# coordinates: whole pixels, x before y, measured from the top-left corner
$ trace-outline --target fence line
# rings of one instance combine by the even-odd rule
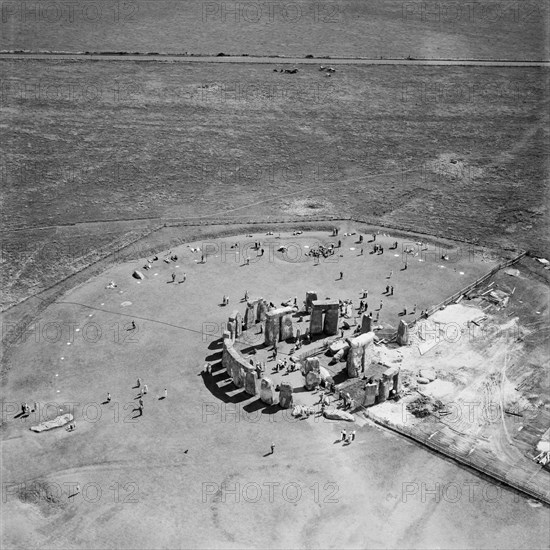
[[[438,432],[438,424],[434,423],[429,436],[421,431],[420,426],[407,427],[373,415],[368,409],[363,409],[364,415],[376,423],[397,433],[414,440],[423,445],[479,472],[530,497],[550,505],[550,491],[548,487],[548,478],[541,483],[532,483],[533,477],[539,474],[546,475],[544,469],[533,463],[532,469],[536,471],[529,472],[519,467],[520,471],[529,476],[523,484],[518,476],[518,464],[510,465],[504,473],[491,466],[499,460],[495,455],[489,456],[481,464],[481,457],[477,458],[475,451],[468,457],[451,450],[449,443],[445,445],[438,443],[433,434]],[[447,438],[449,442],[453,442],[453,438]],[[462,437],[463,441],[468,438]],[[441,427],[446,426],[441,423]]]
[[[529,253],[527,251],[523,251],[518,255],[511,259],[497,265],[487,273],[457,292],[447,298],[438,304],[427,309],[425,313],[426,316],[431,316],[437,311],[455,301],[461,296],[465,295],[500,271],[516,263]],[[410,327],[417,323],[423,317],[417,317],[407,324]],[[397,330],[393,335],[393,337],[397,337]]]

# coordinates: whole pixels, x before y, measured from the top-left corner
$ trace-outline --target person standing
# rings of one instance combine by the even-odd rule
[[[273,442],[270,447],[270,454],[274,454],[275,445]]]

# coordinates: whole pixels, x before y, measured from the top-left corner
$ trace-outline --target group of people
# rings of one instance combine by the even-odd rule
[[[282,360],[278,360],[274,366],[272,372],[277,373],[277,372],[286,370],[286,373],[289,374],[292,372],[295,372],[296,368],[297,368],[295,363],[286,358]]]
[[[335,247],[333,243],[329,244],[331,245],[325,246],[321,244],[316,249],[312,249],[304,254],[307,256],[311,256],[315,260],[319,261],[319,257],[327,258],[335,254]]]
[[[341,441],[347,444],[349,444],[355,440],[356,436],[356,431],[354,430],[348,435],[345,429],[344,429],[342,430],[341,431]]]
[[[135,386],[139,391],[137,396],[138,402],[137,410],[138,410],[141,417],[143,415],[144,405],[143,397],[148,393],[148,388],[147,384],[143,384],[142,379],[138,378]],[[108,392],[105,403],[106,404],[110,403],[112,399],[110,392]],[[159,400],[167,398],[167,388],[165,388],[162,396],[159,397]]]

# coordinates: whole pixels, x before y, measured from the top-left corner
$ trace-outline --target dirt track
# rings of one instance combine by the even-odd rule
[[[244,63],[277,64],[303,64],[356,65],[396,65],[419,66],[468,66],[491,67],[550,67],[550,62],[533,61],[485,60],[463,59],[378,59],[356,58],[304,58],[282,57],[230,56],[193,56],[149,54],[120,54],[36,53],[22,54],[16,53],[0,53],[0,59],[19,60],[29,59],[36,60],[91,61],[126,61],[159,62],[210,63]]]

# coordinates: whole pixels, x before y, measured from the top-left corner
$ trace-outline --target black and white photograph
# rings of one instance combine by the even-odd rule
[[[15,550],[550,550],[550,4],[542,0],[242,0],[0,0],[0,263],[2,340],[0,350],[0,548]]]

